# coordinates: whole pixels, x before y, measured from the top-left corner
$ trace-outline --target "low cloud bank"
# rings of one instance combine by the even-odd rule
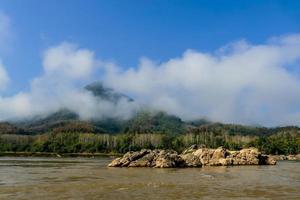
[[[158,63],[146,58],[141,59],[140,64],[134,68],[121,67],[111,62],[100,61],[91,50],[80,48],[76,45],[64,42],[45,51],[43,59],[44,74],[31,81],[31,88],[29,92],[22,92],[10,97],[0,97],[0,120],[15,119],[49,114],[62,108],[67,108],[77,113],[84,119],[110,117],[122,117],[127,118],[141,105],[146,105],[158,110],[162,110],[181,117],[186,120],[196,119],[202,117],[206,117],[212,120],[231,123],[258,124],[270,126],[285,125],[300,125],[300,77],[298,72],[300,55],[300,35],[296,34],[273,38],[263,44],[254,45],[242,40],[227,45],[211,53],[205,53],[193,50],[188,50],[180,57],[171,59],[165,62]],[[94,75],[99,73],[104,84],[132,97],[135,99],[134,103],[122,100],[117,104],[97,98],[87,91],[82,89],[83,83],[88,83],[95,79]],[[4,66],[0,63],[0,87],[4,88],[9,79]]]
[[[182,117],[186,119],[193,119],[204,116],[217,121],[233,123],[273,125],[300,125],[300,78],[298,73],[300,53],[300,35],[288,35],[283,37],[273,38],[264,44],[254,45],[242,40],[222,47],[213,53],[205,53],[192,50],[187,50],[181,57],[172,59],[162,63],[156,63],[148,59],[142,59],[138,67],[124,70],[111,64],[106,66],[105,83],[116,89],[132,95],[138,100],[154,107]]]

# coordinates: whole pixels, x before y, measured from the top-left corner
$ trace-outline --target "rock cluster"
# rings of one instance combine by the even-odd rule
[[[178,154],[176,151],[170,150],[149,150],[147,149],[135,152],[130,152],[126,153],[123,157],[117,158],[111,162],[108,166],[111,167],[148,167],[163,168],[186,167],[218,166],[243,165],[276,165],[276,160],[269,156],[264,155],[255,148],[251,148],[243,149],[239,151],[230,151],[222,147],[215,149],[204,148],[200,148],[196,145],[194,145],[189,148],[185,150],[182,154]]]
[[[117,158],[111,162],[108,166],[111,167],[152,167],[163,168],[180,167],[184,167],[185,163],[181,156],[175,151],[171,150],[149,150],[145,149],[147,150],[142,150],[138,152],[127,152],[123,157],[119,158]]]
[[[282,160],[290,160],[294,161],[296,160],[300,160],[300,154],[295,154],[297,155],[273,155],[271,156],[273,159],[281,161]]]

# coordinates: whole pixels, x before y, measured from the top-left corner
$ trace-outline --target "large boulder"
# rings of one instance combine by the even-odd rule
[[[155,163],[153,167],[158,168],[169,168],[180,167],[184,167],[185,165],[184,160],[179,156],[177,152],[173,151],[168,151],[162,150],[162,152],[161,150],[155,160]]]
[[[114,159],[110,164],[109,162],[108,167],[121,167],[122,165],[122,161],[121,163],[122,158],[118,158]]]
[[[156,157],[157,156],[155,151],[149,151],[149,153],[142,157],[138,159],[131,162],[128,166],[131,167],[153,167],[154,163],[155,162],[153,162]]]
[[[212,157],[213,160],[221,159],[222,158],[226,158],[227,155],[228,157],[229,153],[224,147],[220,147],[215,150],[214,151]]]
[[[270,165],[275,165],[276,163],[276,159],[273,158],[273,157],[265,155],[262,155],[261,162],[260,160],[261,163],[259,164]]]
[[[215,149],[209,162],[208,165],[214,166],[225,165],[231,165],[232,163],[232,159],[231,159],[227,157],[231,154],[223,147],[218,147],[220,148]]]
[[[188,154],[184,154],[180,155],[181,157],[185,163],[186,167],[201,167],[202,165],[202,163],[199,157],[194,155],[191,153],[186,153]]]
[[[212,158],[214,151],[214,149],[203,148],[199,148],[201,149],[198,149],[194,152],[192,154],[198,157],[199,157],[200,161],[201,161],[202,165],[207,165],[211,162],[210,161]]]
[[[142,151],[134,152],[129,152],[125,154],[122,158],[117,158],[111,162],[108,166],[111,167],[147,167],[164,168],[185,167],[185,161],[180,157],[176,151],[168,150],[140,150]]]
[[[185,151],[184,157],[189,158],[194,158],[192,159],[196,161],[200,160],[201,164],[197,164],[197,166],[202,166],[208,165],[213,166],[224,165],[228,165],[232,163],[231,159],[226,159],[226,158],[230,153],[225,148],[221,147],[215,149],[204,148],[194,149],[194,151],[191,151],[191,147],[189,151]],[[188,152],[190,153],[186,153],[186,152]]]
[[[248,149],[243,149],[238,152],[236,152],[233,154],[229,155],[233,160],[233,165],[257,165],[261,163],[261,152],[257,151],[259,150],[255,148],[246,148]]]
[[[109,167],[126,167],[132,162],[141,158],[150,152],[150,150],[142,150],[138,152],[133,152],[131,151],[126,153],[122,158],[118,158],[112,161],[109,165]]]
[[[198,145],[195,144],[186,149],[182,152],[183,156],[185,154],[193,153],[195,150],[199,149]]]

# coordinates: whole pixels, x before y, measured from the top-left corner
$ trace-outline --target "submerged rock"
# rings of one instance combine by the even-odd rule
[[[202,148],[198,148],[195,144],[189,148],[185,150],[182,154],[178,154],[176,151],[170,150],[143,150],[135,152],[130,152],[126,153],[123,157],[117,158],[111,162],[108,166],[111,167],[145,167],[164,168],[187,167],[216,166],[244,165],[275,165],[276,161],[274,158],[267,155],[264,155],[255,148],[251,148],[243,149],[239,151],[230,151],[222,147],[216,149]]]

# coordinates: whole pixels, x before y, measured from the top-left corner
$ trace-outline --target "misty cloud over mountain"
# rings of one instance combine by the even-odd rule
[[[133,101],[127,100],[129,98],[113,92],[108,88],[104,88],[100,85],[89,86],[85,89],[81,86],[77,86],[81,83],[89,82],[92,73],[98,65],[97,61],[94,57],[94,53],[86,49],[80,49],[75,44],[63,43],[50,48],[44,52],[43,66],[44,72],[42,76],[38,77],[30,82],[30,92],[20,92],[14,96],[4,97],[0,97],[0,120],[14,120],[27,118],[37,116],[45,116],[63,109],[67,109],[78,114],[81,119],[100,119],[106,117],[128,118],[137,106]],[[98,88],[98,92],[110,92],[105,94],[95,94]],[[109,99],[109,95],[116,100]]]
[[[277,125],[300,125],[300,79],[299,74],[294,72],[299,68],[300,50],[300,35],[288,35],[276,38],[272,38],[264,44],[251,44],[243,40],[228,44],[211,53],[188,50],[180,57],[170,59],[164,62],[157,63],[147,58],[143,58],[138,66],[131,68],[122,67],[110,62],[99,59],[92,50],[82,48],[75,44],[64,42],[45,50],[42,63],[43,71],[42,75],[30,80],[30,91],[21,91],[13,96],[0,96],[0,120],[19,119],[37,116],[44,116],[62,109],[68,109],[76,113],[83,119],[90,119],[110,117],[128,118],[137,110],[145,106],[158,110],[162,110],[181,117],[186,120],[204,117],[217,121],[235,123],[251,124],[256,123],[270,126]],[[103,84],[97,86],[107,88],[106,92],[113,92],[110,98],[100,98],[92,91],[83,87],[99,79]],[[0,90],[5,88],[10,80],[5,65],[0,63]]]
[[[300,125],[300,87],[299,67],[300,49],[300,35],[289,35],[276,38],[272,38],[264,44],[250,44],[243,40],[229,44],[211,53],[205,53],[188,49],[180,58],[174,58],[162,63],[156,63],[148,59],[142,59],[138,67],[124,70],[120,67],[107,64],[104,79],[106,84],[118,90],[131,95],[139,101],[179,116],[185,119],[192,119],[204,116],[217,121],[235,123],[272,125]]]

